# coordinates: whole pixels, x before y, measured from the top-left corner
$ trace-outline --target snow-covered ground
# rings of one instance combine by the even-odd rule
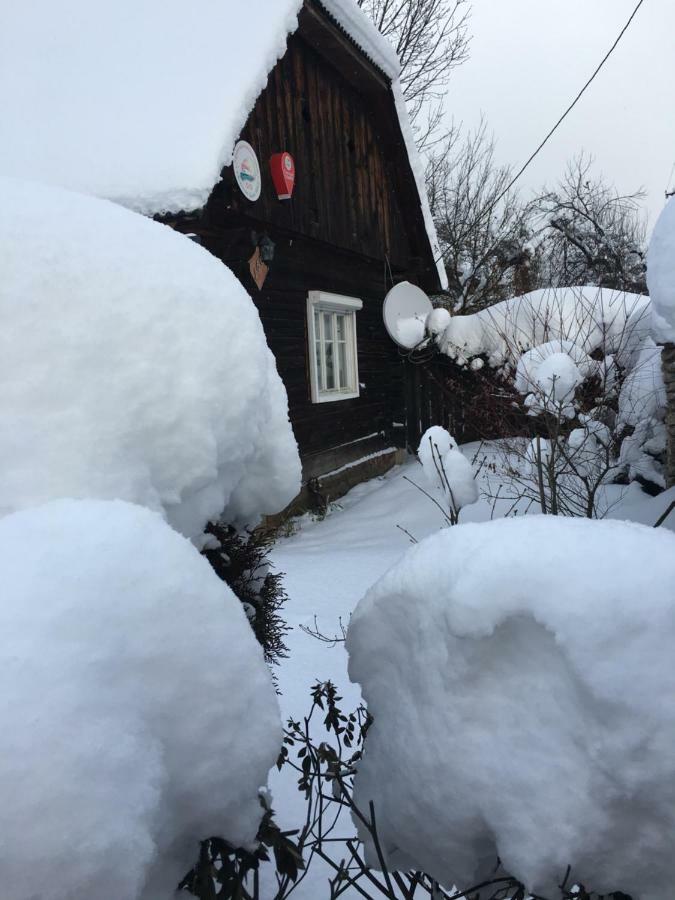
[[[351,612],[368,588],[399,560],[411,542],[405,531],[419,541],[445,526],[441,512],[410,480],[428,490],[420,463],[412,459],[381,477],[358,486],[331,508],[322,521],[306,516],[296,521],[297,532],[278,541],[273,551],[273,563],[286,574],[285,584],[289,597],[284,614],[293,629],[286,640],[291,653],[278,672],[283,717],[300,717],[310,709],[309,689],[316,680],[334,680],[344,698],[344,708],[351,710],[361,701],[358,688],[348,682],[346,652],[342,643],[330,646],[305,633],[300,626],[316,627],[326,635],[340,634],[340,622],[347,626]],[[499,469],[500,449],[471,444],[461,448],[468,459],[475,460],[475,468],[484,459],[478,478],[482,498],[461,512],[461,522],[481,522],[504,516],[512,505],[511,501],[488,499],[504,479],[492,467]],[[626,487],[612,486],[607,489],[608,516],[653,525],[675,496],[675,488],[651,499],[634,483]],[[299,827],[304,805],[291,771],[273,775],[271,783],[278,819],[282,827]],[[306,900],[318,900],[327,894],[327,869],[314,861],[311,872],[293,895]],[[675,530],[675,511],[666,523]]]

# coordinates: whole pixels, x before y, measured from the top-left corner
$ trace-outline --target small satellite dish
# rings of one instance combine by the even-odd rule
[[[384,323],[389,335],[395,343],[406,349],[411,349],[418,345],[424,338],[426,321],[433,308],[431,302],[425,292],[420,288],[408,282],[404,281],[393,287],[386,295],[383,306],[383,313]]]

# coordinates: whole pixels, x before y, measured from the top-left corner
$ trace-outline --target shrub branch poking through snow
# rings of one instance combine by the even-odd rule
[[[61,500],[0,519],[0,566],[4,598],[0,608],[0,789],[0,866],[3,896],[16,900],[138,900],[156,900],[172,896],[179,880],[196,858],[199,840],[219,833],[233,845],[252,847],[261,817],[258,793],[278,753],[281,736],[279,712],[270,675],[239,601],[186,539],[170,528],[157,513],[121,501]]]
[[[373,721],[356,777],[353,799],[361,809],[375,803],[380,844],[390,870],[423,869],[443,884],[472,884],[491,872],[497,855],[506,870],[538,895],[554,896],[569,864],[577,880],[603,895],[620,889],[641,900],[668,900],[672,895],[672,836],[675,829],[675,708],[666,688],[675,680],[675,595],[675,535],[661,530],[622,522],[530,516],[442,530],[414,547],[368,591],[353,614],[346,641],[351,679],[359,684]],[[369,860],[377,866],[376,848],[369,846]]]
[[[479,494],[472,466],[459,449],[453,437],[441,426],[432,426],[423,434],[418,450],[418,456],[428,483],[443,496],[444,502],[442,508],[449,525],[458,524],[461,509],[476,502]]]
[[[198,541],[206,522],[223,516],[230,523],[253,524],[261,514],[279,512],[300,489],[300,463],[287,412],[287,399],[253,302],[231,272],[216,258],[174,230],[108,202],[36,184],[0,178],[0,311],[4,325],[0,333],[0,432],[0,515],[62,497],[121,498],[159,511],[175,529]]]

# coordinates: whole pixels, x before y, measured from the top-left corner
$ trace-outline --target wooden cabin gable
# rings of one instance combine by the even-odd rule
[[[391,89],[385,77],[354,47],[345,61],[347,40],[326,17],[309,4],[301,14],[299,30],[289,38],[286,53],[269,75],[267,86],[259,96],[240,137],[252,145],[261,164],[262,192],[255,204],[243,196],[236,184],[232,167],[227,167],[208,204],[212,224],[238,218],[277,228],[388,264],[402,274],[434,290],[437,277],[427,238],[415,184],[401,133]],[[296,186],[291,201],[279,201],[274,191],[268,162],[272,154],[288,150],[296,162]]]

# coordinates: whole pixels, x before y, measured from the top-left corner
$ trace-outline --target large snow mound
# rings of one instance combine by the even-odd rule
[[[478,356],[486,356],[490,365],[497,367],[505,364],[515,367],[522,354],[538,346],[552,342],[572,343],[587,355],[601,347],[606,353],[615,353],[621,365],[628,365],[640,344],[650,334],[652,313],[650,297],[591,286],[539,290],[505,300],[477,313],[464,316],[453,316],[438,341],[441,350],[461,365]]]
[[[359,684],[374,720],[355,782],[355,800],[362,810],[374,801],[380,839],[395,868],[424,868],[442,883],[468,886],[493,869],[498,855],[507,870],[539,894],[552,895],[570,863],[574,878],[600,893],[621,890],[642,900],[668,900],[672,895],[672,835],[675,830],[675,709],[671,687],[675,681],[675,536],[668,531],[620,522],[529,516],[446,529],[412,548],[362,599],[352,617],[347,639],[350,677]]]
[[[0,569],[3,581],[3,601],[0,605],[0,866],[4,896],[17,900],[158,900],[169,897],[198,856],[198,840],[220,834],[237,846],[253,841],[261,814],[257,795],[278,752],[281,733],[278,707],[270,676],[239,601],[192,546],[151,511],[119,501],[62,500],[8,516],[0,522]]]
[[[647,257],[647,281],[655,312],[655,332],[661,340],[675,342],[675,200],[670,199],[658,219],[650,241]]]
[[[0,385],[0,515],[60,497],[121,498],[160,511],[182,534],[198,537],[207,521],[223,513],[229,521],[250,521],[283,508],[300,489],[300,464],[287,413],[287,399],[253,302],[231,272],[217,259],[182,235],[112,203],[12,179],[0,179]]]

